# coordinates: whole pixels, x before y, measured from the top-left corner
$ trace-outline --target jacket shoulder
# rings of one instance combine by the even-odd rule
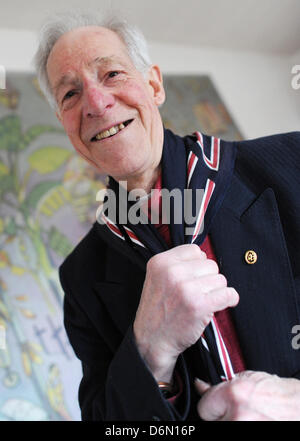
[[[291,149],[300,152],[300,131],[294,131],[285,133],[270,135],[262,137],[240,141],[234,141],[238,148],[245,149],[253,149],[257,151],[261,150],[265,150],[267,148],[272,149],[268,151],[278,150],[280,153],[284,149]]]
[[[269,186],[276,190],[283,196],[286,191],[290,192],[299,187],[300,183],[300,132],[291,132],[282,134],[268,136],[250,140],[234,142],[236,146],[236,170],[239,175],[243,177],[254,190],[260,191]]]

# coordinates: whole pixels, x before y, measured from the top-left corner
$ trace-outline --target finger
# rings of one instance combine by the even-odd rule
[[[198,413],[203,420],[210,421],[216,421],[220,420],[225,417],[228,410],[228,397],[226,397],[225,389],[226,387],[225,383],[218,384],[220,385],[210,387],[203,396],[200,400],[197,406]]]
[[[147,264],[147,271],[150,267],[154,269],[153,270],[157,269],[166,268],[172,267],[174,265],[181,264],[187,262],[192,262],[196,260],[200,263],[207,259],[206,253],[201,250],[198,245],[192,244],[184,244],[186,245],[181,245],[155,255],[150,258]]]
[[[203,315],[214,313],[218,311],[221,311],[229,307],[233,307],[237,305],[239,301],[239,296],[236,290],[231,287],[227,287],[210,291],[208,292],[204,292],[201,285],[199,285],[199,292],[201,292],[201,295],[197,296],[197,303],[195,305],[199,311]],[[193,287],[194,289],[194,298],[197,291],[197,287]]]
[[[203,278],[201,280],[203,287],[207,286],[210,290],[215,289],[221,287],[227,286],[227,281],[225,277],[219,273],[219,269],[217,265],[214,261],[210,259],[202,260],[198,258],[193,260],[176,262],[176,264],[173,264],[170,270],[174,272],[174,276],[182,280],[192,281],[199,278]],[[210,278],[210,276],[214,276],[215,278]],[[217,284],[213,283],[215,280]]]
[[[217,274],[211,274],[203,276],[202,276],[201,280],[202,284],[202,288],[201,291],[204,292],[208,292],[213,291],[219,289],[226,288],[227,286],[227,281],[224,275],[223,275],[219,273]]]
[[[171,256],[173,257],[180,260],[191,260],[199,258],[204,261],[207,257],[205,252],[201,250],[199,246],[195,244],[183,244],[185,245],[180,245],[171,249],[171,250],[166,251],[166,253],[170,253],[170,258]]]
[[[244,370],[246,371],[242,371],[236,374],[236,378],[249,378],[254,376],[255,375],[260,374],[264,375],[264,372],[249,370]]]
[[[237,305],[239,301],[239,296],[236,290],[232,287],[225,287],[227,288],[223,288],[212,291],[206,294],[206,297],[209,297],[211,301],[215,306],[214,307],[214,312],[223,310],[227,307],[233,307]]]
[[[195,383],[194,381],[195,387],[196,389],[199,394],[202,395],[210,389],[211,385],[208,383],[198,378],[195,378]]]

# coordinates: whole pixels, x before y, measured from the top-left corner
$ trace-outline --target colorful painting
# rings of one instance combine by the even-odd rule
[[[57,269],[67,255],[87,232],[95,220],[97,192],[105,186],[106,177],[99,174],[76,154],[58,121],[39,90],[36,79],[32,74],[11,74],[7,75],[6,90],[0,90],[0,420],[19,421],[65,421],[80,420],[80,413],[77,400],[78,388],[82,373],[80,361],[76,358],[70,345],[63,326],[63,292],[60,286]],[[239,139],[240,135],[207,77],[167,77],[165,81],[168,99],[161,110],[165,124],[178,133],[191,133],[196,130],[203,130],[224,138]]]
[[[196,130],[211,135],[227,140],[241,140],[242,136],[209,77],[204,75],[202,76],[190,76],[168,75],[164,79],[164,84],[166,91],[166,101],[161,109],[161,113],[166,127],[183,136],[187,134],[192,133]]]

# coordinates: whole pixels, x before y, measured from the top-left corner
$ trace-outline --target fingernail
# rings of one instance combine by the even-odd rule
[[[203,380],[202,380],[197,377],[195,377],[195,382],[196,382],[202,385],[207,385],[208,383]]]

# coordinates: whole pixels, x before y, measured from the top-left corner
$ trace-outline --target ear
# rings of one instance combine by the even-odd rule
[[[149,70],[148,73],[148,82],[152,90],[153,97],[156,105],[159,106],[163,104],[165,100],[165,91],[163,85],[163,80],[161,72],[159,66],[155,65],[152,65]]]

